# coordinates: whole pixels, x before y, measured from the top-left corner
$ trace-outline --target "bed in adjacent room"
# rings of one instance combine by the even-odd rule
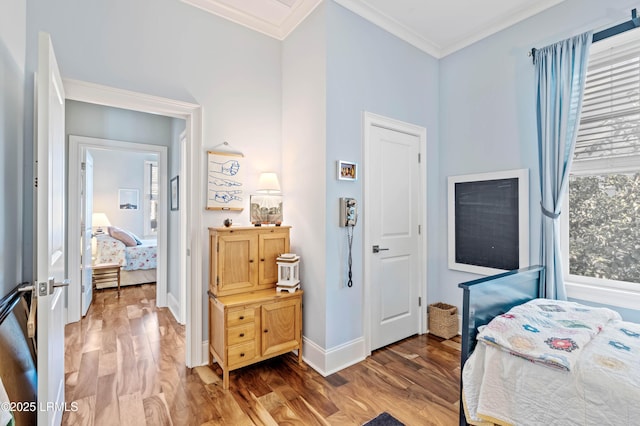
[[[461,413],[460,424],[491,424],[512,425],[545,424],[569,425],[634,424],[640,415],[640,324],[623,321],[618,313],[610,309],[593,307],[575,303],[538,298],[543,267],[532,267],[460,284],[464,291],[462,347],[462,386],[461,405],[466,413]]]
[[[157,252],[157,240],[153,239],[140,239],[129,232],[115,227],[110,227],[108,233],[97,235],[96,259],[95,263],[117,263],[121,265],[120,285],[122,286],[156,282]],[[115,284],[105,284],[97,288],[115,287]]]

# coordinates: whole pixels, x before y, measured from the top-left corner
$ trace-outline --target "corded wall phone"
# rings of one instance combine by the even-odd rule
[[[357,203],[354,198],[342,197],[340,200],[340,216],[339,223],[340,227],[346,227],[348,246],[348,274],[346,282],[347,287],[353,287],[352,258],[352,248],[354,229],[357,222]]]
[[[356,225],[357,221],[357,203],[354,198],[342,197],[340,200],[340,227],[352,227]]]

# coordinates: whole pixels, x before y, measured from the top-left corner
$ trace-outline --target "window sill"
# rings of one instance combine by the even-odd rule
[[[566,282],[565,284],[568,298],[577,299],[607,305],[636,310],[640,304],[640,291],[624,290],[599,286],[595,286],[586,284]]]

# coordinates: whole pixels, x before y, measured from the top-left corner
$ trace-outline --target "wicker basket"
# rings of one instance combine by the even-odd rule
[[[429,325],[429,333],[446,339],[450,339],[458,334],[458,326],[457,307],[443,303],[435,303],[429,305],[428,313]]]

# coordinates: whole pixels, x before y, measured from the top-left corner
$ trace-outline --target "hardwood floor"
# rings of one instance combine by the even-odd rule
[[[209,367],[186,368],[184,364],[184,327],[177,323],[168,309],[155,307],[155,287],[151,285],[123,287],[119,300],[115,290],[103,290],[98,292],[87,316],[80,322],[67,325],[65,367],[67,403],[77,403],[78,411],[65,413],[62,420],[65,425],[330,425],[361,425],[386,410],[406,425],[454,425],[458,424],[459,362],[459,339],[445,340],[429,335],[415,336],[376,351],[364,361],[325,378],[306,365],[298,366],[296,357],[290,354],[231,372],[230,390],[222,390],[221,371],[214,365],[214,371]]]

